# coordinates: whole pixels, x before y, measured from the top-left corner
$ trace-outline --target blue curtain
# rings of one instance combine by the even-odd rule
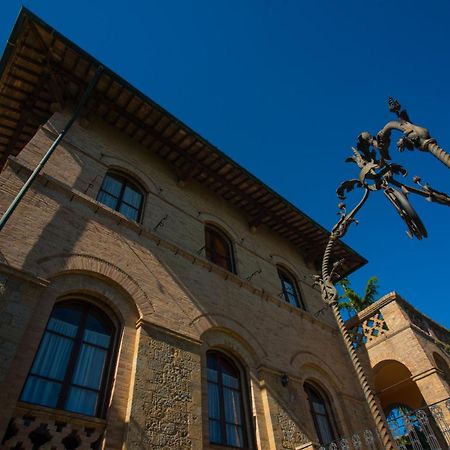
[[[30,375],[24,388],[21,398],[24,401],[52,407],[56,406],[57,401],[61,386],[59,382],[63,380],[67,367],[73,344],[72,340],[52,333],[47,331],[44,336],[33,364]],[[54,381],[45,380],[32,375],[41,375],[54,380]],[[55,321],[56,324],[61,321]]]
[[[133,206],[134,208],[139,209],[139,208],[141,204],[142,194],[138,192],[129,186],[126,186],[124,192],[123,197],[123,201]]]

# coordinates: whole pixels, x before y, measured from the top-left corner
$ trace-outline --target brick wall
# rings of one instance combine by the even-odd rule
[[[120,448],[125,440],[131,448],[139,448],[140,439],[163,447],[174,438],[181,448],[208,448],[207,413],[204,390],[201,399],[199,373],[204,377],[205,344],[236,356],[246,368],[255,422],[255,439],[261,448],[295,448],[283,435],[294,422],[299,443],[317,440],[302,384],[311,379],[329,394],[339,432],[345,433],[371,426],[366,407],[330,311],[324,309],[318,291],[312,287],[313,269],[290,244],[262,227],[252,234],[243,215],[217,196],[192,182],[181,188],[170,168],[137,144],[95,119],[88,129],[74,127],[4,229],[0,249],[5,265],[4,278],[12,281],[11,270],[28,275],[30,280],[47,280],[34,292],[35,298],[26,309],[15,307],[18,287],[3,295],[15,326],[14,337],[6,346],[2,369],[6,380],[0,392],[9,384],[13,385],[1,416],[3,431],[13,411],[53,304],[65,294],[84,296],[110,304],[122,318],[124,330],[118,355],[118,365],[106,427],[107,448]],[[94,200],[108,168],[120,169],[134,175],[147,190],[142,224],[136,224]],[[0,209],[4,209],[54,137],[65,117],[57,114],[36,135],[17,158],[11,159],[0,177]],[[173,370],[183,370],[183,365],[190,366],[190,375],[183,381],[190,405],[174,402],[172,406],[188,423],[186,436],[174,431],[173,424],[163,425],[152,402],[159,390],[157,379],[170,398],[171,383],[160,383]],[[237,276],[207,262],[204,253],[204,223],[211,221],[223,227],[232,238],[237,262]],[[281,289],[276,264],[285,265],[297,278],[307,311],[290,306],[279,296]],[[160,353],[167,350],[170,361],[160,361],[154,356],[158,348]],[[293,380],[286,389],[281,386],[281,374],[286,374]],[[133,324],[138,320],[146,324],[137,334]],[[181,344],[186,341],[199,343],[201,350]],[[165,225],[154,231],[154,226],[167,214]],[[158,329],[158,337],[150,336],[148,329]],[[160,433],[155,430],[155,420],[160,422]],[[249,281],[247,277],[258,270],[262,270]]]

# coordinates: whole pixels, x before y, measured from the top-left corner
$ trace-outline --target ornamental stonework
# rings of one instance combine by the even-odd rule
[[[200,376],[200,365],[196,355],[191,354],[190,352],[149,336],[143,331],[141,337],[136,375],[133,404],[128,437],[128,448],[133,449],[151,448],[157,450],[172,448],[183,450],[189,450],[195,448],[192,441],[193,433],[192,426],[198,424],[201,418],[196,415],[193,409],[193,394],[192,386],[193,380],[196,375]]]
[[[301,431],[295,423],[286,413],[286,412],[280,409],[276,417],[280,428],[282,433],[282,447],[286,449],[294,449],[301,444],[305,444],[309,442],[309,440],[305,434]]]

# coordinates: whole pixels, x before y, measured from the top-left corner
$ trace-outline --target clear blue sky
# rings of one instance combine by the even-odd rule
[[[450,151],[450,3],[446,0],[400,2],[383,0],[331,0],[301,1],[290,0],[156,1],[77,0],[72,2],[29,0],[24,5],[178,117],[324,226],[330,228],[337,219],[335,190],[340,181],[357,175],[356,168],[344,162],[359,132],[366,130],[376,133],[391,117],[386,102],[388,95],[396,96],[408,110],[412,120],[429,128],[441,145]],[[380,192],[375,195],[359,216],[360,224],[349,232],[345,241],[367,258],[370,263],[351,277],[354,287],[361,291],[370,275],[378,275],[382,294],[395,290],[429,316],[450,328],[449,293],[450,208],[428,203],[420,198],[411,198],[429,231],[429,238],[422,241],[410,240],[405,233],[405,227]],[[393,149],[393,157],[438,189],[450,192],[450,172],[430,155],[417,152],[402,154]],[[0,21],[0,43],[5,44],[21,5],[17,0],[2,1]]]

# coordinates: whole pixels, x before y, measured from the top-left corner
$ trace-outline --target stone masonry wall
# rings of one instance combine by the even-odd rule
[[[200,386],[200,357],[198,353],[199,345],[188,344],[180,340],[168,338],[144,326],[141,331],[134,391],[134,399],[131,411],[130,425],[127,440],[127,449],[138,450],[151,448],[156,450],[171,449],[187,450],[201,448],[201,429]]]
[[[98,120],[88,130],[75,126],[4,229],[0,251],[11,270],[31,274],[47,281],[51,290],[60,277],[72,274],[88,277],[99,285],[95,294],[107,301],[111,295],[105,285],[114,285],[117,292],[133,303],[141,324],[138,353],[133,355],[133,336],[130,331],[127,348],[121,350],[118,363],[124,373],[114,381],[113,394],[120,406],[113,422],[107,417],[106,436],[114,435],[114,444],[108,448],[118,448],[123,435],[117,424],[121,419],[128,429],[127,445],[134,448],[151,443],[152,448],[170,448],[172,441],[181,448],[208,448],[206,403],[201,399],[199,368],[204,355],[197,352],[194,342],[201,342],[208,330],[219,330],[224,336],[233,337],[253,358],[251,377],[257,380],[256,367],[274,373],[269,389],[274,399],[283,373],[300,381],[290,387],[304,400],[303,381],[312,379],[332,393],[335,410],[348,409],[359,413],[353,422],[340,412],[337,417],[341,433],[372,426],[348,358],[329,311],[323,309],[318,290],[312,287],[313,269],[289,243],[262,228],[252,235],[244,217],[218,197],[193,183],[181,189],[169,167],[132,141],[125,138]],[[136,224],[94,200],[108,168],[120,169],[136,176],[148,190],[142,223]],[[64,118],[56,115],[33,139],[17,158],[11,160],[0,176],[0,209],[4,210],[24,181],[29,171],[48,147]],[[293,421],[300,431],[305,427],[313,428],[312,419],[303,402],[299,412],[290,414],[291,404],[281,417],[278,409],[265,400],[255,381],[254,402],[258,405],[257,429],[263,430],[256,440],[274,443],[274,426],[286,428]],[[234,275],[209,263],[202,252],[204,244],[204,224],[209,220],[222,226],[233,238],[238,274]],[[297,276],[307,311],[293,307],[280,298],[281,289],[276,264],[283,264]],[[4,364],[4,371],[14,373],[21,337],[28,330],[26,315],[17,310],[17,340],[8,350],[11,356]],[[16,377],[17,397],[33,357],[22,357],[20,377]],[[69,293],[85,293],[83,285],[66,285]],[[14,308],[15,289],[5,300],[8,308]],[[155,225],[167,214],[165,225],[155,230]],[[13,411],[5,408],[3,417],[11,416]],[[263,403],[270,410],[260,414]],[[248,276],[258,270],[262,271],[249,280]],[[227,352],[225,338],[222,343]]]

